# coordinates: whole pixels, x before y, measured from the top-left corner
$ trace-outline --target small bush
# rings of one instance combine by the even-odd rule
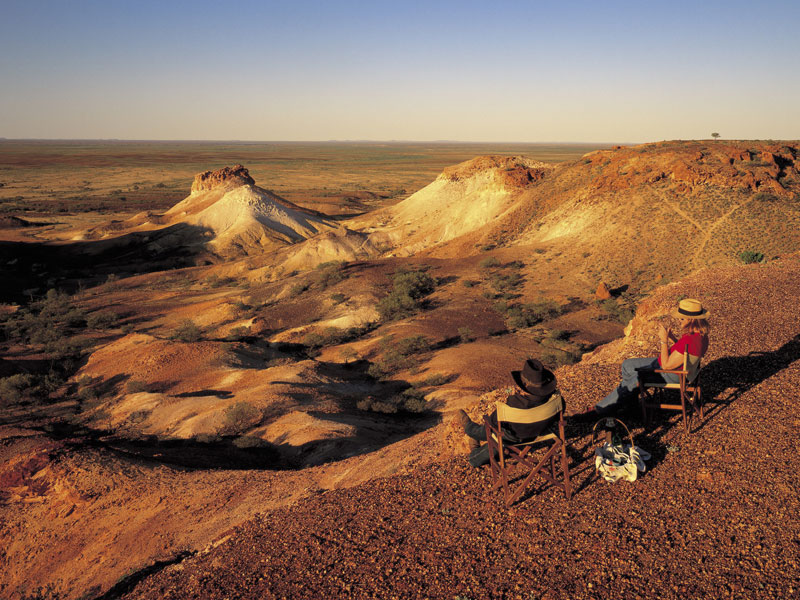
[[[555,329],[549,331],[547,335],[550,339],[556,340],[560,340],[564,341],[569,339],[571,336],[571,332],[564,330],[559,329]]]
[[[347,276],[344,271],[347,264],[345,261],[333,261],[320,264],[316,267],[315,272],[317,282],[324,289],[344,280]]]
[[[403,356],[408,356],[412,354],[416,354],[429,351],[431,347],[430,341],[424,335],[416,335],[403,338],[398,341],[395,348],[397,352]]]
[[[294,298],[300,295],[309,289],[309,285],[305,283],[297,283],[292,285],[289,291],[289,297]]]
[[[414,270],[410,271],[402,270],[395,273],[393,280],[394,291],[398,293],[403,294],[415,300],[419,300],[424,297],[430,294],[435,290],[436,284],[435,280],[423,270]]]
[[[141,380],[135,379],[130,379],[126,384],[126,392],[129,394],[139,393],[148,391],[148,387],[147,383]]]
[[[499,292],[506,292],[517,288],[523,283],[524,279],[518,272],[513,271],[509,273],[497,273],[492,276],[490,281],[495,290]]]
[[[330,298],[335,304],[339,304],[345,301],[348,298],[342,293],[335,293],[330,296]]]
[[[462,281],[462,285],[464,285],[464,287],[470,288],[474,287],[479,284],[479,281],[475,280],[471,280],[467,279]]]
[[[764,262],[764,254],[760,252],[752,251],[744,251],[739,254],[739,258],[742,263],[747,264],[751,264]]]
[[[473,341],[475,337],[472,330],[468,327],[465,326],[458,328],[458,334],[460,339],[462,343],[467,343]]]
[[[478,264],[479,269],[489,269],[497,267],[500,265],[500,261],[495,257],[489,257],[482,259]]]
[[[238,448],[241,449],[262,448],[267,446],[268,442],[258,437],[252,436],[242,436],[237,438],[233,441],[233,445]]]
[[[434,387],[443,385],[451,379],[449,377],[440,373],[429,375],[422,383],[426,386],[432,386]]]
[[[380,300],[376,307],[380,316],[382,321],[389,321],[401,319],[413,315],[418,309],[418,302],[406,294],[397,291],[393,291],[388,295]]]
[[[204,280],[209,287],[214,288],[232,286],[236,284],[236,280],[231,277],[220,277],[216,275],[211,275]]]
[[[246,326],[239,326],[232,328],[226,337],[227,340],[232,341],[237,341],[249,336],[252,334],[250,327]]]
[[[20,401],[24,397],[30,394],[34,391],[32,388],[34,384],[34,376],[27,374],[17,374],[8,377],[0,378],[0,402],[3,404],[8,404]]]
[[[223,415],[223,424],[219,432],[224,435],[238,435],[251,428],[255,427],[261,421],[262,417],[261,411],[251,404],[244,401],[239,401],[226,408]]]
[[[190,319],[184,319],[172,333],[171,338],[172,339],[188,343],[198,341],[201,337],[202,333],[198,326]]]
[[[105,330],[114,327],[118,321],[118,315],[111,311],[105,310],[103,311],[98,311],[90,314],[86,320],[87,328]]]

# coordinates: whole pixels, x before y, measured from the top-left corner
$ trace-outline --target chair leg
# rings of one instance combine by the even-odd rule
[[[571,484],[569,468],[566,449],[566,444],[562,443],[561,446],[561,457],[565,496],[568,501],[571,497]]]
[[[689,434],[689,423],[687,417],[686,403],[687,401],[687,393],[684,387],[681,385],[680,391],[681,409],[684,427],[685,433]]]
[[[646,397],[646,393],[641,382],[639,384],[639,399],[642,417],[642,421],[645,426],[647,425],[647,420]]]
[[[701,422],[704,420],[703,406],[701,389],[697,386],[695,389],[695,401]]]

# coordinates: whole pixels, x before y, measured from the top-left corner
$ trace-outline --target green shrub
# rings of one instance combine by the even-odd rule
[[[94,329],[99,329],[104,330],[113,327],[118,321],[118,315],[112,311],[105,310],[99,311],[90,314],[86,320],[87,327]]]
[[[305,335],[302,344],[310,348],[319,348],[323,346],[325,342],[325,338],[320,334],[315,332],[312,332]]]
[[[319,264],[315,270],[316,281],[320,284],[323,289],[331,286],[347,278],[347,276],[344,270],[347,265],[346,261],[331,261]]]
[[[517,288],[523,283],[524,279],[518,272],[513,271],[509,273],[497,273],[492,276],[490,280],[492,286],[499,292],[506,292]]]
[[[22,398],[31,394],[36,390],[33,389],[35,378],[29,374],[16,374],[11,376],[0,378],[0,403],[4,404],[8,404],[20,401]]]
[[[126,384],[126,392],[129,394],[139,393],[148,391],[148,387],[147,383],[141,380],[135,379],[130,379]]]
[[[433,292],[436,286],[435,280],[423,270],[401,270],[395,273],[393,280],[393,284],[394,292],[407,296],[417,301]]]
[[[216,275],[211,275],[204,280],[209,287],[214,288],[232,286],[236,284],[236,280],[231,277],[220,277]]]
[[[345,301],[348,298],[342,293],[335,293],[330,296],[330,298],[335,304],[339,304]]]
[[[407,295],[396,291],[394,291],[380,300],[376,307],[380,316],[382,321],[388,321],[400,319],[413,315],[418,309],[418,303],[414,299]]]
[[[416,335],[403,338],[396,343],[395,350],[403,356],[407,356],[426,352],[430,350],[431,346],[429,339],[422,335]]]
[[[739,258],[742,263],[747,264],[751,264],[764,262],[764,254],[760,252],[752,251],[744,251],[739,254]]]
[[[238,435],[249,429],[254,427],[259,424],[262,418],[262,412],[251,404],[244,401],[239,401],[225,408],[223,416],[223,423],[220,429],[220,434],[225,435]]]
[[[479,281],[475,280],[471,280],[467,279],[462,281],[462,285],[464,285],[464,287],[470,288],[474,287],[479,284]]]
[[[292,285],[289,291],[289,297],[294,298],[300,295],[308,289],[309,285],[306,283],[297,283]]]
[[[600,303],[601,308],[607,313],[610,318],[626,325],[634,316],[634,311],[630,308],[622,304],[617,300],[613,298],[606,299]]]
[[[458,334],[460,339],[462,343],[472,342],[475,338],[472,330],[469,327],[466,326],[458,328]]]
[[[247,326],[239,326],[232,328],[226,337],[227,340],[232,341],[237,341],[242,339],[251,335],[251,328]]]
[[[202,332],[194,322],[190,319],[184,319],[173,332],[170,339],[188,343],[197,341],[201,338]]]
[[[479,269],[489,269],[494,268],[500,265],[500,261],[495,257],[489,257],[482,259],[478,264]]]
[[[233,445],[238,448],[241,449],[262,448],[268,446],[268,442],[267,441],[255,436],[242,436],[237,438],[233,441]]]

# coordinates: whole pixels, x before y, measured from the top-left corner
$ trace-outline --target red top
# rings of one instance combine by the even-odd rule
[[[683,335],[678,341],[669,348],[669,355],[676,351],[683,355],[688,350],[689,354],[700,357],[704,355],[708,347],[708,337],[699,332]],[[661,364],[660,355],[658,359],[660,366]]]

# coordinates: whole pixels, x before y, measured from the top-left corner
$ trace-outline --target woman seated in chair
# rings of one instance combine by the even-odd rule
[[[556,382],[554,374],[537,359],[528,359],[521,371],[512,371],[511,375],[521,392],[508,397],[506,404],[511,407],[524,409],[531,408],[545,404],[556,390]],[[466,435],[474,441],[468,460],[474,468],[490,463],[488,446],[479,442],[486,442],[486,434],[485,425],[473,422],[464,410],[459,410],[457,417]],[[546,421],[527,424],[509,423],[502,423],[503,439],[511,443],[515,443],[536,438],[558,419],[558,414]],[[497,411],[495,410],[489,417],[493,425],[497,426]]]
[[[706,319],[710,314],[702,305],[700,301],[692,299],[683,299],[670,315],[680,320],[680,336],[678,340],[668,329],[659,324],[660,352],[659,357],[649,358],[632,358],[624,361],[621,368],[622,382],[596,405],[593,411],[576,416],[578,421],[585,417],[589,420],[615,412],[619,406],[620,401],[636,399],[639,381],[654,382],[677,383],[680,379],[678,375],[669,373],[653,373],[654,369],[675,370],[683,366],[685,352],[700,359],[707,352],[709,325]]]

